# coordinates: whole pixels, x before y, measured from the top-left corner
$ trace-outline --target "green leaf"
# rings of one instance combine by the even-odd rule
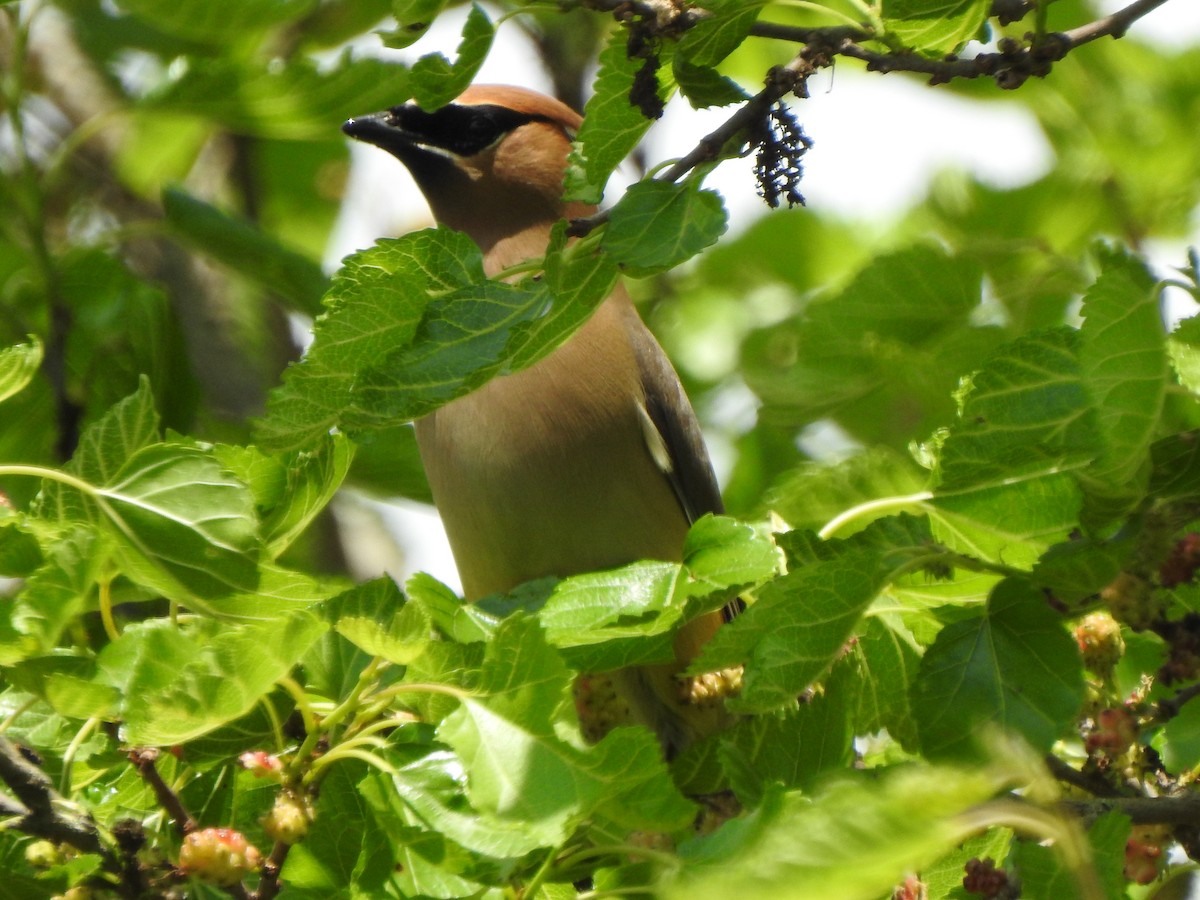
[[[1039,751],[1047,750],[1077,713],[1085,696],[1080,656],[1060,617],[1050,610],[1043,595],[1025,581],[1010,578],[999,583],[991,594],[985,612],[946,626],[925,654],[914,689],[913,702],[923,749],[931,758],[970,757],[979,753],[979,728],[994,724],[1019,734]]]
[[[593,747],[585,747],[577,735],[568,741],[562,729],[575,719],[570,694],[572,676],[533,620],[518,616],[504,621],[489,647],[478,692],[462,697],[460,708],[444,720],[437,734],[455,749],[468,775],[468,795],[475,808],[504,820],[520,820],[546,846],[558,845],[584,818],[600,812],[627,828],[673,829],[689,822],[695,810],[673,787],[653,735],[642,729],[616,729]]]
[[[1085,895],[1080,889],[1078,875],[1068,866],[1063,853],[1056,848],[1025,840],[1015,841],[1009,862],[1020,877],[1022,896],[1052,900],[1081,900]],[[1124,813],[1113,811],[1098,818],[1087,834],[1091,848],[1091,858],[1088,863],[1099,878],[1099,885],[1106,900],[1126,900],[1128,882],[1124,875],[1125,847],[1130,834],[1130,820]]]
[[[722,900],[735,896],[743,900],[776,900],[781,897],[871,900],[886,895],[906,872],[918,871],[966,836],[973,827],[958,816],[995,793],[1002,783],[987,770],[921,766],[884,773],[880,778],[841,779],[813,795],[790,793],[771,797],[758,809],[712,834],[680,847],[684,867],[657,892],[667,900]]]
[[[44,563],[27,578],[23,588],[12,602],[9,618],[12,627],[24,637],[22,657],[37,652],[48,652],[57,645],[63,633],[86,607],[94,589],[101,558],[96,535],[91,529],[77,525],[43,547]]]
[[[148,377],[142,375],[137,391],[114,405],[100,418],[85,429],[66,470],[96,484],[108,484],[135,453],[159,441],[160,423]]]
[[[681,55],[676,55],[673,64],[673,73],[680,92],[686,97],[693,108],[702,109],[739,103],[750,99],[749,94],[731,79],[722,75],[714,67],[694,65]]]
[[[953,52],[978,35],[990,11],[990,0],[883,0],[882,14],[888,33],[909,48],[928,56],[938,56]]]
[[[0,402],[20,392],[33,378],[41,365],[43,354],[41,342],[31,334],[29,343],[14,345],[0,350]]]
[[[990,562],[1027,569],[1051,546],[1065,540],[1078,525],[1081,496],[1076,480],[1069,473],[1053,474],[1051,469],[1045,474],[1034,474],[982,485],[976,488],[936,494],[924,507],[928,512],[934,536],[942,543],[955,550]]]
[[[385,46],[394,49],[402,49],[414,43],[422,37],[436,18],[448,4],[450,0],[391,0],[392,14],[399,27],[391,32],[379,32]]]
[[[744,0],[709,0],[704,7],[710,14],[687,30],[679,40],[678,53],[693,66],[713,67],[719,63],[741,44],[755,22],[766,3],[759,0],[748,2]]]
[[[856,707],[852,725],[855,734],[868,734],[884,729],[907,750],[915,751],[917,747],[917,729],[911,702],[911,685],[915,682],[923,650],[899,616],[891,613],[877,613],[868,618],[848,656],[857,675],[855,695]]]
[[[1200,432],[1188,431],[1167,436],[1151,445],[1150,450],[1152,468],[1148,491],[1161,501],[1178,500],[1193,500],[1200,497]]]
[[[1093,412],[1081,382],[1076,358],[1079,334],[1066,328],[1030,334],[1006,346],[965,382],[961,390],[959,422],[937,440],[936,472],[941,481],[928,507],[939,540],[963,552],[1016,567],[1028,567],[1052,544],[1061,541],[1077,526],[1081,499],[1075,476],[1097,454],[1099,445]]]
[[[462,39],[458,48],[456,61],[452,64],[441,52],[424,55],[414,63],[411,70],[410,85],[411,96],[422,108],[432,111],[444,106],[462,93],[475,77],[491,46],[496,31],[489,17],[477,3],[473,3],[463,28]]]
[[[720,755],[723,769],[728,773],[731,786],[741,802],[750,807],[759,805],[768,786],[774,783],[789,789],[811,787],[823,774],[844,768],[850,761],[855,733],[851,715],[851,676],[845,665],[835,665],[823,691],[818,692],[795,709],[746,718],[726,737],[721,740]]]
[[[567,339],[591,314],[601,300],[610,294],[619,276],[617,267],[609,257],[602,253],[579,251],[567,243],[567,221],[560,221],[553,227],[544,262],[544,270],[540,286],[553,301],[553,306],[543,310],[536,318],[516,325],[510,345],[511,367],[515,370],[531,365]]]
[[[371,801],[366,795],[370,792],[369,782],[378,776],[364,773],[365,767],[355,760],[331,767],[322,783],[316,809],[317,814],[305,839],[291,848],[281,873],[281,879],[292,889],[311,892],[302,896],[316,897],[363,897],[388,895],[385,886],[391,882],[396,864],[396,850]]]
[[[346,56],[330,67],[321,67],[301,56],[277,67],[251,66],[228,59],[194,59],[181,76],[149,94],[141,103],[150,110],[205,117],[239,133],[289,140],[321,139],[334,135],[341,122],[354,115],[387,108],[409,96],[407,68],[371,59],[351,60]]]
[[[790,707],[807,686],[820,678],[842,651],[865,610],[887,584],[927,552],[928,532],[922,521],[905,516],[875,522],[861,533],[845,540],[814,541],[823,556],[809,565],[796,566],[759,590],[755,603],[711,639],[694,668],[714,670],[745,662],[742,696],[728,702],[729,708],[747,712],[761,712]]]
[[[973,326],[972,315],[979,308],[982,271],[976,261],[927,246],[919,246],[875,258],[839,293],[806,303],[803,314],[755,332],[745,342],[743,371],[748,384],[763,401],[771,418],[801,425],[832,416],[852,435],[867,444],[887,442],[900,446],[944,423],[954,411],[948,397],[962,371],[977,364],[998,340],[999,330]],[[758,253],[747,247],[747,256]]]
[[[965,383],[961,391],[959,420],[941,443],[937,459],[940,493],[1007,482],[1018,476],[1041,476],[1083,467],[1099,450],[1095,421],[1080,377],[1078,361],[1079,333],[1065,328],[1027,335],[1005,346]]]
[[[120,0],[119,6],[163,32],[180,38],[218,45],[244,39],[248,33],[262,31],[294,21],[312,11],[317,5],[317,0]]]
[[[649,179],[631,186],[612,210],[600,245],[625,272],[636,277],[654,274],[681,263],[715,242],[726,229],[727,218],[720,195],[712,191],[701,190],[697,181],[686,181],[680,184]]]
[[[1133,257],[1113,254],[1106,256],[1101,275],[1084,296],[1079,363],[1082,383],[1096,411],[1094,420],[1101,438],[1100,453],[1082,476],[1089,501],[1083,519],[1094,526],[1106,524],[1143,498],[1149,475],[1149,450],[1164,404],[1168,366],[1157,286],[1142,262]]]
[[[684,565],[649,560],[610,570],[571,577],[554,584],[548,595],[536,601],[536,613],[550,643],[561,649],[569,663],[579,671],[603,672],[640,663],[663,662],[674,658],[668,635],[688,617],[719,608],[738,591],[773,576],[781,558],[770,537],[749,526],[724,517],[705,516],[692,526],[684,546]],[[519,607],[533,610],[535,603],[527,594]]]
[[[1169,337],[1167,347],[1171,362],[1180,383],[1194,394],[1200,393],[1200,317],[1194,316],[1181,321]]]
[[[451,751],[440,748],[411,762],[396,765],[397,771],[393,782],[395,791],[427,828],[476,853],[502,857],[521,856],[543,846],[542,834],[526,828],[520,820],[501,819],[484,811],[470,808],[465,801],[462,763]]]
[[[767,580],[781,568],[782,555],[767,531],[725,516],[706,514],[690,527],[683,549],[683,560],[691,586],[688,593],[697,594],[699,585],[711,591],[723,592],[731,588],[744,588]]]
[[[87,492],[98,512],[97,518],[112,539],[126,575],[196,610],[214,610],[210,602],[231,593],[254,593],[259,583],[258,557],[259,543],[253,499],[245,485],[228,475],[210,454],[192,447],[165,443],[144,447],[132,456],[105,484]]]
[[[299,452],[289,459],[285,471],[286,481],[281,499],[270,506],[262,522],[261,533],[272,556],[276,556],[289,546],[327,506],[345,479],[355,452],[354,446],[343,434],[332,434],[321,440],[313,450]]]
[[[390,577],[383,577],[353,588],[335,597],[322,606],[322,613],[334,629],[371,656],[380,656],[392,662],[407,665],[423,654],[430,641],[431,621],[420,606],[408,603]]]
[[[549,293],[565,276],[548,264],[552,278],[512,285],[487,279],[480,249],[462,233],[435,228],[385,242],[347,258],[325,300],[328,311],[316,321],[314,342],[303,362],[287,371],[283,386],[272,393],[267,419],[259,424],[260,443],[270,448],[290,449],[306,445],[336,426],[354,433],[394,427],[396,423],[427,414],[439,406],[478,387],[494,375],[534,363],[567,335],[555,319],[561,302],[576,310],[594,308],[610,290],[615,273],[583,260],[581,272],[590,274],[561,299]]]
[[[636,74],[642,65],[643,60],[628,57],[627,48],[627,35],[622,29],[615,29],[599,57],[600,67],[593,84],[594,91],[585,108],[584,120],[571,152],[566,180],[565,198],[594,204],[601,200],[609,176],[639,142],[651,123],[630,100]],[[671,90],[661,86],[659,94],[664,101],[670,96]]]
[[[329,283],[317,262],[289,248],[248,221],[218,208],[176,187],[168,187],[163,192],[162,201],[167,220],[174,230],[192,246],[208,254],[236,272],[284,299],[294,310],[310,316],[320,312],[320,300]]]
[[[111,681],[119,682],[125,698],[122,714],[130,743],[154,746],[169,745],[191,740],[247,713],[299,659],[326,629],[326,625],[311,613],[299,612],[284,618],[248,624],[217,623],[201,620],[186,628],[161,619],[131,626],[100,654],[99,665]]]
[[[1155,741],[1155,747],[1162,756],[1164,765],[1170,773],[1184,773],[1200,764],[1200,700],[1193,699],[1183,705],[1176,716],[1171,719],[1162,730],[1161,738]]]

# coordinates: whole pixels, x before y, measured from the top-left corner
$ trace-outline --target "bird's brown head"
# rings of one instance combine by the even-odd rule
[[[348,136],[378,146],[396,156],[412,173],[439,222],[467,233],[485,248],[513,230],[552,222],[562,217],[588,214],[588,207],[562,203],[563,180],[570,144],[582,118],[563,103],[536,92],[511,86],[475,85],[447,105],[430,113],[411,102],[376,114],[352,118],[342,126]]]

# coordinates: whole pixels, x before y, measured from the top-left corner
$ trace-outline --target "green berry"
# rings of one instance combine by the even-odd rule
[[[59,847],[54,843],[48,840],[37,840],[26,846],[24,853],[26,862],[34,868],[47,869],[64,862],[65,857]]]
[[[1109,613],[1100,612],[1087,615],[1075,628],[1075,637],[1080,650],[1085,668],[1094,673],[1103,677],[1110,675],[1124,652],[1124,644],[1119,623]]]
[[[272,809],[262,820],[264,830],[271,839],[289,845],[299,842],[307,833],[313,814],[310,806],[301,798],[289,793],[282,793],[277,797]]]

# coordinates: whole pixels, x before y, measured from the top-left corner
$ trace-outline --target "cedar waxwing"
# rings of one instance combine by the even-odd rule
[[[529,369],[499,377],[415,423],[420,452],[468,600],[507,590],[534,578],[571,575],[649,559],[679,561],[688,524],[705,513],[723,510],[718,488],[693,409],[662,349],[641,320],[620,285],[573,337]],[[451,104],[429,113],[411,103],[345,122],[344,133],[389,151],[410,170],[439,223],[464,232],[481,247],[488,275],[545,253],[552,225],[562,218],[588,216],[595,208],[561,200],[570,141],[581,124],[580,116],[555,99],[513,86],[473,86]],[[588,690],[607,705],[598,724],[580,713],[593,739],[613,724],[639,722],[655,729],[670,755],[697,736],[715,731],[726,718],[720,707],[694,705],[684,697],[675,677],[723,620],[720,612],[689,621],[675,641],[677,663],[592,676]]]

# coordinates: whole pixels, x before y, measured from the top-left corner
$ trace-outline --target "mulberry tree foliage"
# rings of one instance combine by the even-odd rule
[[[1200,763],[1200,262],[1194,249],[1200,197],[1200,45],[1150,43],[1149,22],[1187,0],[1099,4],[1078,0],[820,0],[814,3],[575,0],[471,6],[442,0],[22,0],[0,4],[0,808],[4,897],[570,897],[1105,898],[1181,897],[1200,849],[1195,772]],[[697,521],[678,564],[653,561],[531,585],[469,606],[427,573],[393,580],[379,503],[429,500],[409,422],[501,375],[537,363],[580,325],[622,277],[677,365],[721,459],[728,516]],[[485,278],[480,251],[461,233],[420,227],[323,266],[350,172],[343,120],[407,101],[440,107],[472,81],[495,44],[520,35],[545,64],[559,93],[585,105],[563,192],[603,211],[558,226],[546,255],[505,281]],[[842,82],[866,89],[902,79],[985,116],[1019,109],[1050,148],[1045,167],[1024,184],[1000,186],[958,170],[936,172],[901,214],[867,223],[803,201],[826,174],[804,154],[838,126],[809,123],[809,93],[836,104]],[[604,729],[603,671],[665,659],[683,622],[738,599],[745,609],[707,645],[679,688],[731,711],[731,726],[668,760],[643,728]],[[697,144],[661,134],[670,158],[649,158],[642,141],[669,102],[719,113]],[[892,149],[914,137],[880,106],[861,174],[897,180]],[[762,216],[731,232],[722,192],[762,196]],[[744,184],[712,174],[742,156],[753,161]],[[623,162],[647,173],[624,191],[608,183]]]

